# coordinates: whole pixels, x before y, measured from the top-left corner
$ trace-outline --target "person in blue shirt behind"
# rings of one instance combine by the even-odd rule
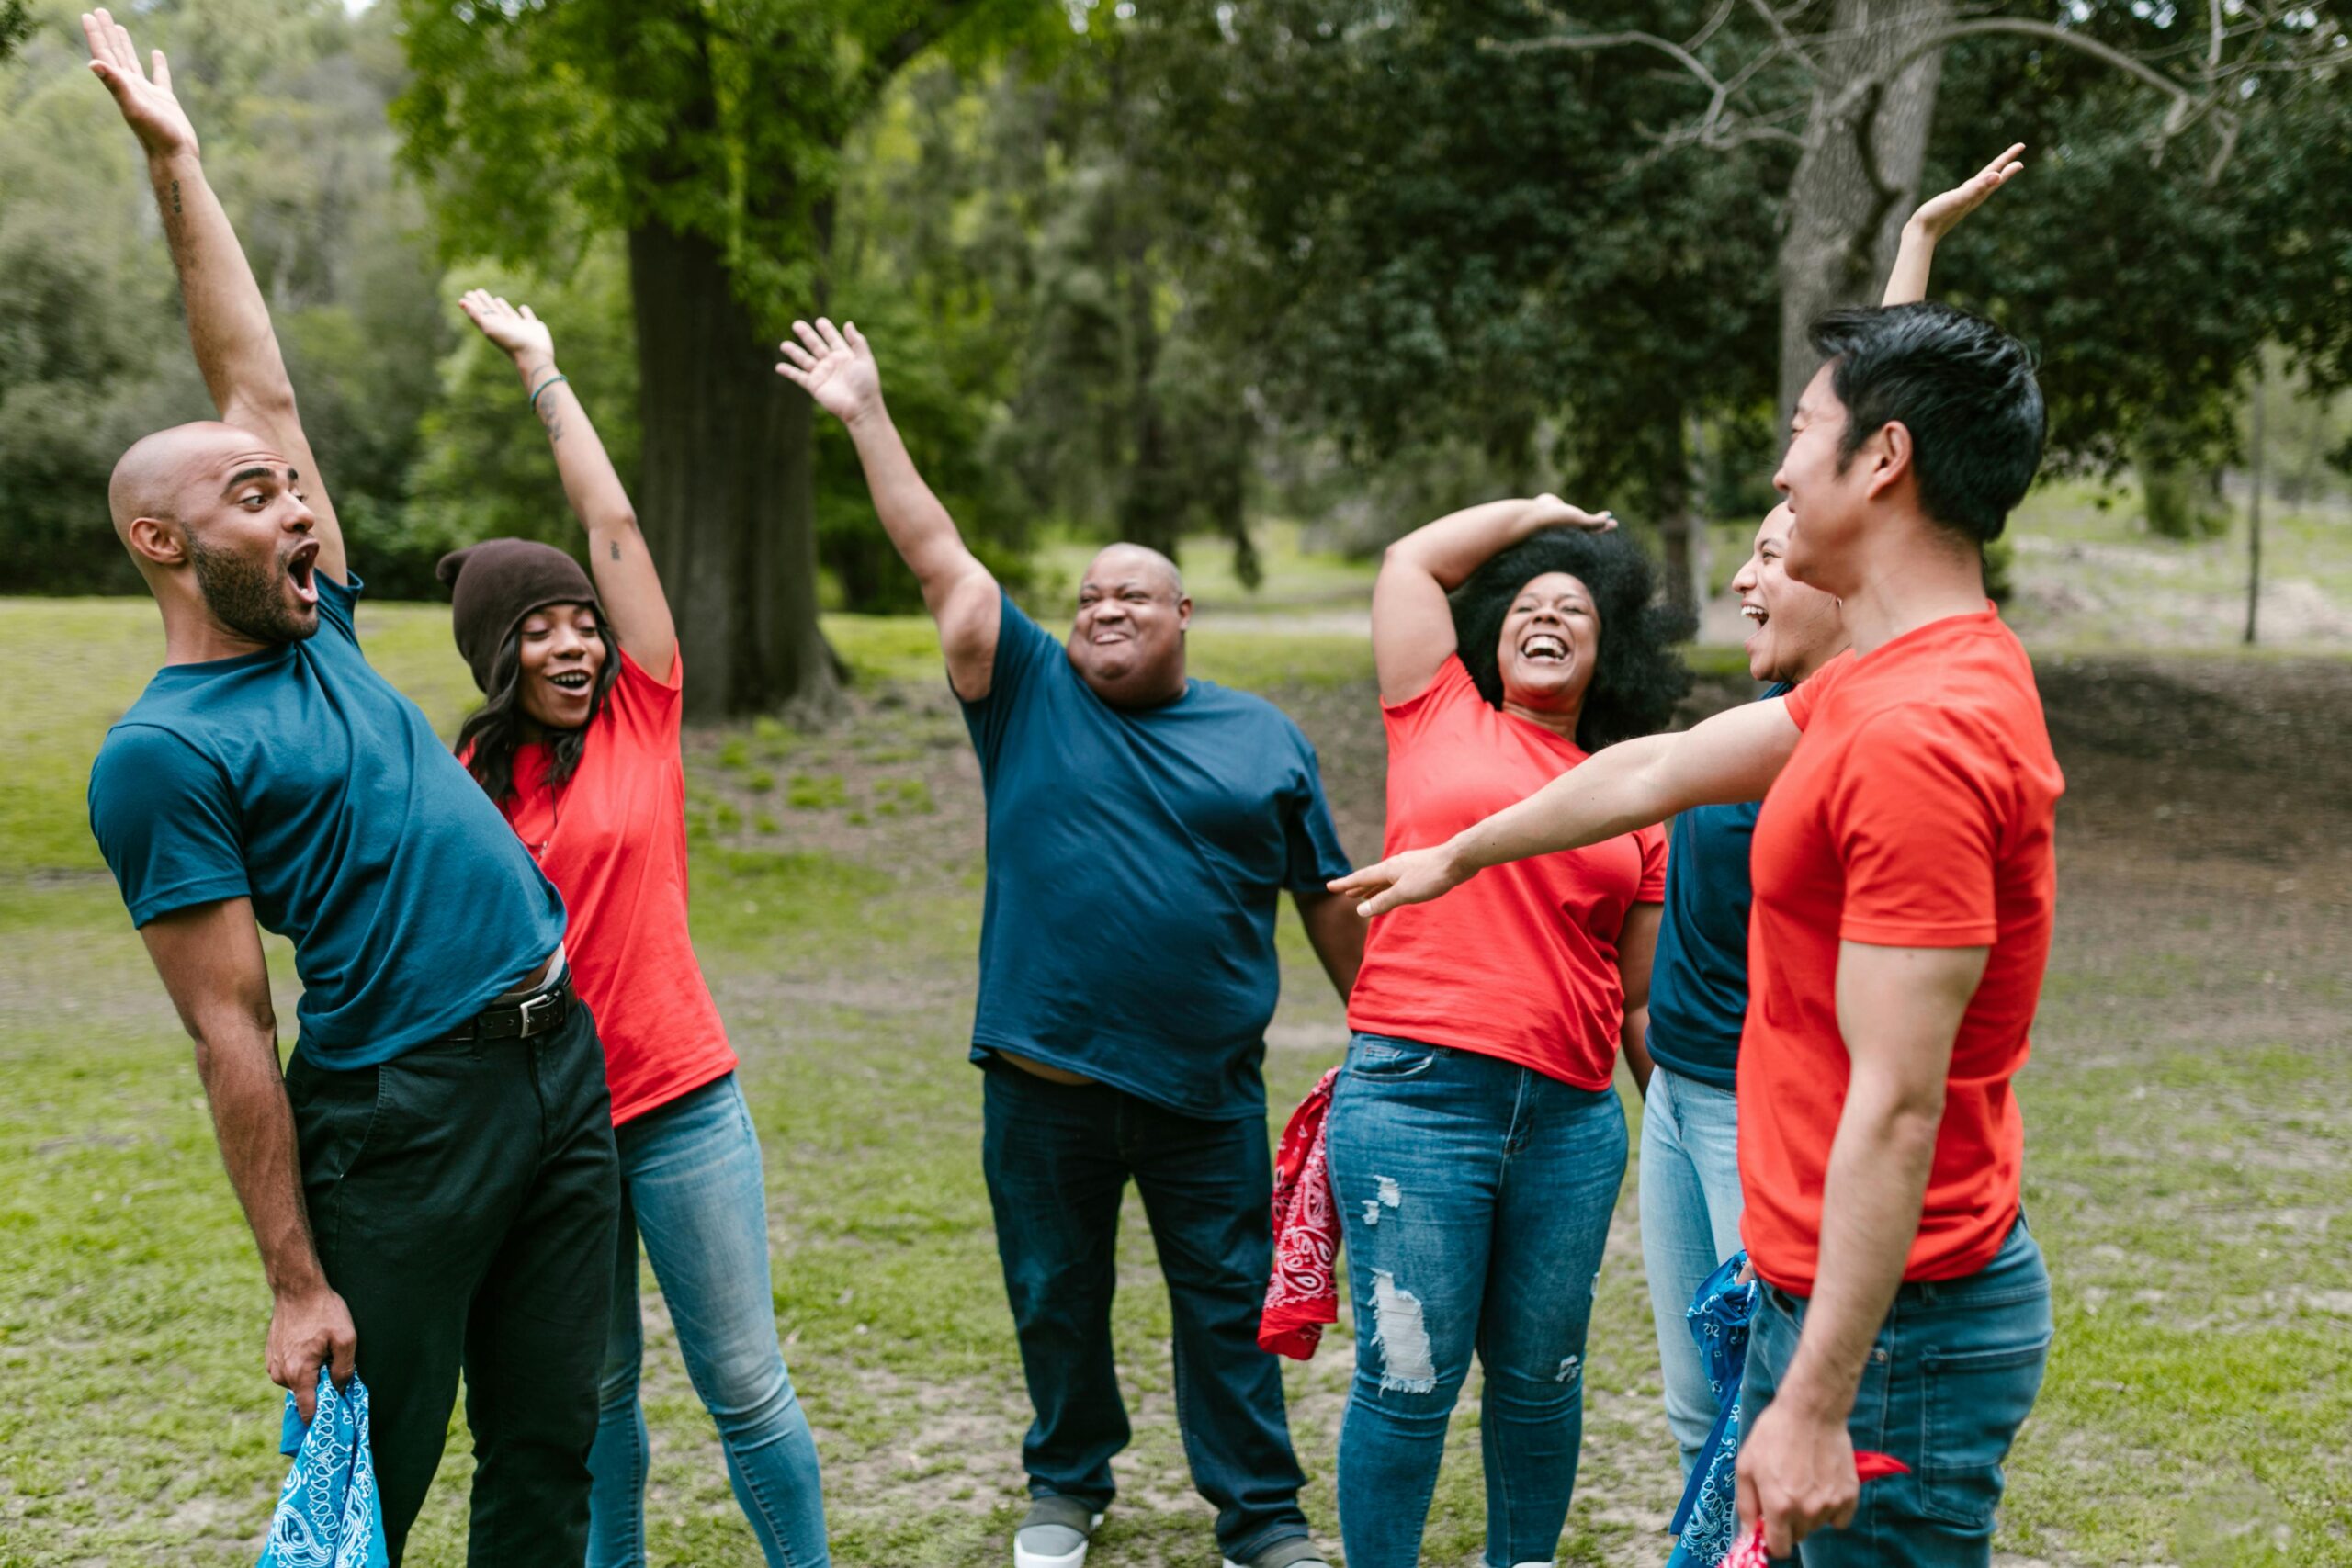
[[[361,655],[353,617],[359,589],[299,414],[262,295],[204,170],[161,52],[149,77],[126,31],[103,10],[83,19],[95,67],[144,150],[199,367],[221,417],[151,434],[122,456],[109,486],[112,520],[164,620],[165,665],[104,740],[88,782],[92,829],[195,1048],[224,1162],[252,1229],[273,1298],[265,1364],[310,1421],[323,1364],[338,1387],[358,1372],[372,1397],[371,1439],[390,1562],[396,1565],[441,1457],[462,1366],[475,1446],[471,1562],[577,1568],[583,1556],[620,1190],[602,1054],[587,1009],[574,1006],[561,953],[564,908],[502,817],[416,710]],[[302,988],[297,1048],[282,1074],[261,927],[290,937]]]
[[[1719,1412],[1703,1358],[1690,1332],[1686,1314],[1701,1284],[1740,1247],[1741,1190],[1737,1163],[1735,1075],[1748,997],[1749,848],[1761,802],[1697,807],[1675,816],[1670,829],[1665,908],[1652,972],[1647,1043],[1653,1066],[1645,1095],[1639,1146],[1639,1203],[1645,1269],[1652,1299],[1667,1412],[1687,1475],[1697,1460]],[[1772,509],[1757,530],[1752,556],[1732,581],[1750,631],[1745,645],[1752,678],[1770,684],[1759,700],[1781,695],[1845,649],[1849,639],[1837,598],[1791,579],[1782,564],[1792,518],[1785,502]]]
[[[1255,1338],[1271,1264],[1271,1172],[1261,1066],[1279,978],[1272,935],[1281,893],[1291,892],[1317,953],[1344,998],[1363,954],[1362,923],[1323,884],[1345,864],[1306,739],[1270,703],[1186,676],[1184,636],[1193,610],[1174,564],[1155,549],[1114,544],[1089,565],[1066,647],[1012,604],[921,478],[887,414],[872,352],[855,326],[797,322],[777,369],[844,423],[857,448],[884,527],[921,582],[981,766],[987,798],[988,864],[972,1059],[985,1069],[983,1163],[1035,1418],[1023,1452],[1034,1503],[1013,1542],[1016,1568],[1077,1568],[1114,1490],[1110,1461],[1130,1435],[1114,1364],[1110,1321],[1119,1204],[1132,1177],[1145,1205],[1172,1301],[1178,1412],[1196,1486],[1217,1508],[1216,1536],[1227,1563],[1268,1568],[1324,1562],[1308,1539],[1276,1359]]]

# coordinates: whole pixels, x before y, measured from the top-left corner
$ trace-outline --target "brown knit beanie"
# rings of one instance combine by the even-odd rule
[[[453,590],[453,629],[460,651],[468,661],[478,686],[487,694],[497,654],[509,634],[530,612],[552,604],[599,604],[589,576],[569,554],[546,544],[517,538],[498,538],[447,554],[436,564],[436,577]]]

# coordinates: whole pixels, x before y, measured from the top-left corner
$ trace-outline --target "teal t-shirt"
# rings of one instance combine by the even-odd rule
[[[1279,994],[1274,921],[1283,891],[1316,890],[1350,869],[1322,792],[1314,749],[1287,716],[1261,698],[1195,679],[1179,699],[1155,709],[1120,710],[1102,702],[1069,664],[1063,646],[1005,597],[989,695],[963,707],[987,789],[988,861],[973,1059],[1001,1049],[1084,1075],[1182,1114],[1221,1120],[1263,1114],[1263,1038]]]
[[[311,637],[242,657],[162,669],[105,740],[91,772],[88,799],[92,827],[136,926],[192,906],[247,896],[261,926],[292,940],[300,980],[300,1047],[320,1067],[345,1069],[381,1063],[453,1030],[531,974],[562,940],[562,902],[482,790],[440,741],[419,709],[369,666],[360,651],[352,614],[361,585],[319,575],[320,626]]]

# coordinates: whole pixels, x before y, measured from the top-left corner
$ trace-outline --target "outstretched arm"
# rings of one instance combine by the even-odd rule
[[[939,632],[951,682],[960,697],[977,703],[990,690],[1002,603],[997,581],[963,541],[951,516],[922,479],[886,411],[872,350],[853,321],[839,329],[820,316],[815,324],[795,321],[796,340],[784,341],[777,370],[844,423],[855,445],[880,521],[894,546],[914,573]]]
[[[94,73],[106,85],[141,146],[181,288],[194,354],[220,418],[269,442],[297,472],[299,487],[316,518],[314,535],[322,543],[317,566],[340,581],[349,575],[344,540],[313,455],[300,426],[293,392],[260,290],[224,210],[204,177],[196,132],[172,91],[169,67],[161,51],[153,51],[153,78],[142,68],[128,31],[102,9],[81,17]]]
[[[1369,917],[1441,896],[1486,867],[1553,852],[1578,848],[1657,823],[1689,807],[1759,799],[1792,752],[1802,731],[1786,712],[1784,697],[1734,707],[1685,731],[1642,737],[1605,748],[1520,802],[1474,824],[1443,844],[1406,852],[1333,881],[1330,889],[1358,901],[1358,914]]]
[[[503,299],[476,288],[460,299],[461,309],[485,337],[509,355],[550,441],[569,503],[588,534],[591,570],[605,613],[630,659],[657,681],[668,682],[677,651],[677,632],[659,576],[628,497],[578,396],[556,366],[550,331],[527,306],[517,309]]]
[[[1426,690],[1457,644],[1447,596],[1493,555],[1549,527],[1570,526],[1602,532],[1616,526],[1611,513],[1589,513],[1547,493],[1532,499],[1499,501],[1466,508],[1421,526],[1388,547],[1374,590],[1373,640],[1381,695],[1389,704],[1406,702]]]
[[[2018,159],[2026,145],[2021,143],[2012,145],[1968,181],[1923,203],[1907,221],[1902,233],[1898,254],[1881,303],[1885,306],[1916,302],[1925,299],[1935,247],[1941,238],[2025,166]]]
[[[196,1062],[212,1112],[219,1148],[255,1240],[274,1302],[266,1353],[268,1377],[294,1393],[303,1421],[312,1415],[319,1367],[326,1363],[338,1385],[352,1374],[356,1336],[347,1307],[325,1278],[308,1226],[292,1115],[281,1074],[267,973],[249,898],[237,897],[160,916],[141,929],[150,954],[196,1046]]]

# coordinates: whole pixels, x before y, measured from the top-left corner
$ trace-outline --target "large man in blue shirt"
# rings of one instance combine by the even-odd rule
[[[424,719],[360,655],[353,618],[358,586],[300,422],[261,294],[202,166],[160,52],[150,80],[126,32],[102,10],[84,19],[94,64],[145,152],[199,366],[222,418],[150,434],[119,461],[108,495],[116,528],[163,612],[166,664],[106,739],[89,780],[92,828],[195,1047],[224,1160],[255,1238],[274,1299],[266,1364],[309,1419],[322,1366],[340,1382],[356,1369],[371,1391],[373,1447],[390,1562],[396,1565],[441,1455],[461,1367],[476,1447],[470,1561],[575,1568],[582,1557],[619,1190],[601,1048],[562,969],[562,904],[496,810]],[[302,986],[298,1050],[281,1077],[273,1003],[257,924],[290,937]]]
[[[784,344],[782,372],[844,422],[857,446],[884,527],[922,583],[981,764],[988,800],[988,878],[972,1058],[986,1069],[984,1164],[1035,1421],[1023,1447],[1034,1504],[1015,1540],[1015,1568],[1077,1568],[1114,1490],[1110,1461],[1129,1437],[1109,1335],[1118,1208],[1132,1176],[1148,1215],[1173,1305],[1177,1409],[1197,1486],[1218,1508],[1216,1534],[1227,1562],[1258,1568],[1321,1563],[1295,1500],[1302,1478],[1290,1445],[1278,1366],[1254,1337],[1271,1263],[1271,1173],[1260,1062],[1279,983],[1272,932],[1281,892],[1291,891],[1319,957],[1344,998],[1362,956],[1362,922],[1322,885],[1345,862],[1322,796],[1313,749],[1285,716],[1260,699],[1186,677],[1183,636],[1193,608],[1172,563],[1152,549],[1113,545],[1089,565],[1066,648],[1011,604],[919,475],[888,419],[873,355],[855,328],[820,320]]]

